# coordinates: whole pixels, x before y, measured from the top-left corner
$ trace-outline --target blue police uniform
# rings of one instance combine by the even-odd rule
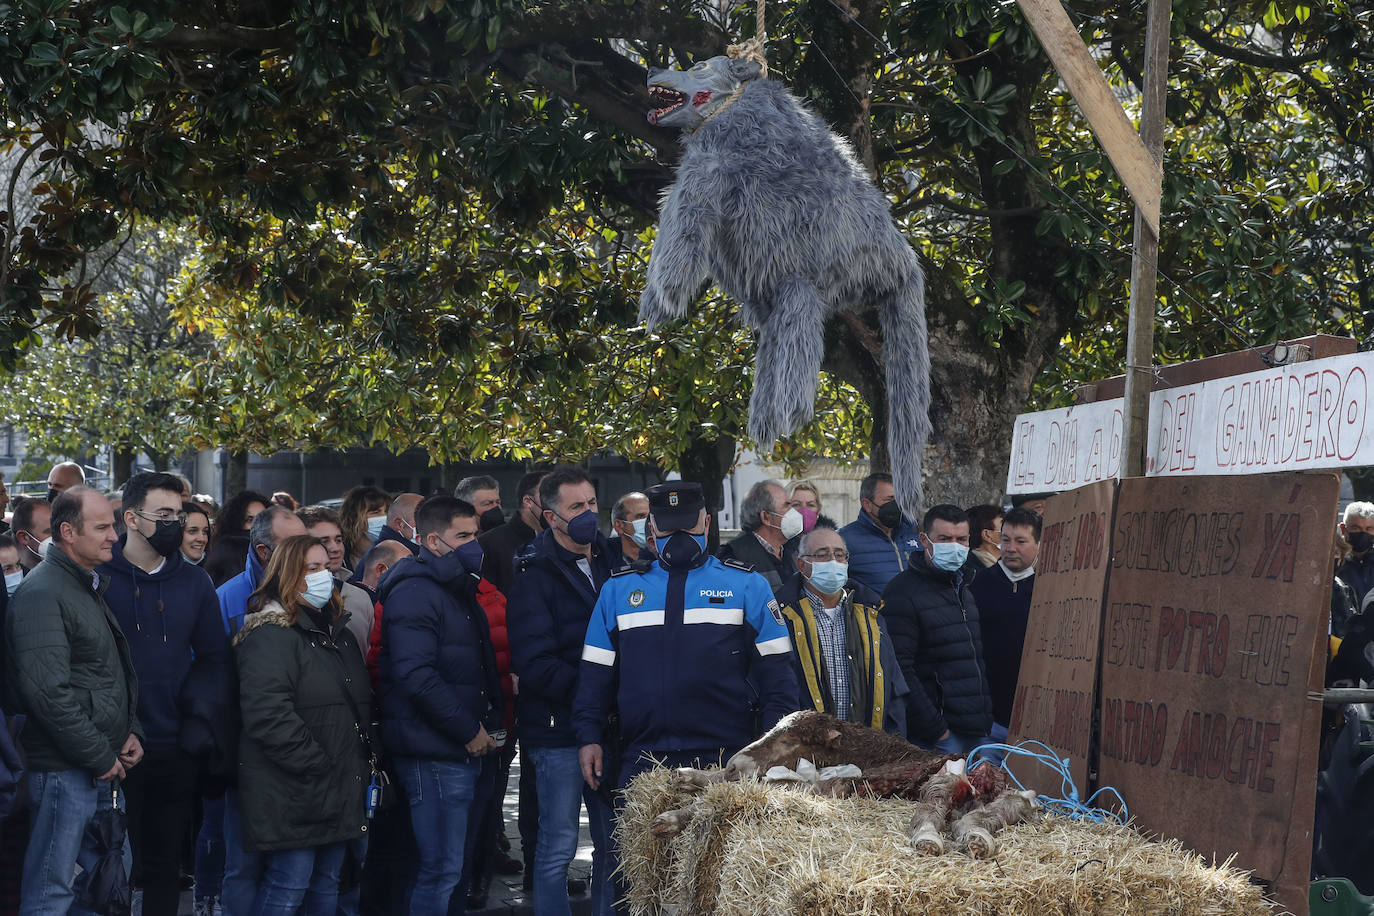
[[[797,707],[798,689],[791,658],[791,639],[767,580],[746,564],[718,560],[703,553],[695,567],[669,569],[659,562],[642,572],[632,567],[614,573],[602,589],[587,629],[572,723],[579,745],[603,744],[607,712],[618,710],[623,754],[622,786],[638,770],[636,763],[646,751],[673,762],[694,758],[707,762],[728,758]]]

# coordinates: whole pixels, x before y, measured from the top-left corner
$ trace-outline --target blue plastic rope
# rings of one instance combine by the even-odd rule
[[[967,773],[971,774],[976,765],[985,761],[997,766],[997,761],[984,751],[1000,752],[1005,755],[1016,755],[1034,759],[1061,776],[1060,798],[1038,794],[1038,801],[1047,811],[1074,819],[1101,823],[1110,820],[1123,825],[1129,820],[1129,813],[1125,802],[1116,789],[1109,786],[1102,787],[1085,801],[1080,800],[1080,794],[1070,772],[1068,758],[1060,758],[1052,748],[1038,740],[1025,740],[1016,745],[993,743],[980,745],[967,755]],[[1119,814],[1095,805],[1096,799],[1105,793],[1113,795],[1120,806]],[[1019,790],[1027,789],[1010,769],[1003,767]],[[980,753],[984,759],[978,761]]]

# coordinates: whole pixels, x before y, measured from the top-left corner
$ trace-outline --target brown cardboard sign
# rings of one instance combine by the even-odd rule
[[[1110,561],[1111,522],[1117,482],[1110,479],[1051,497],[1045,508],[1030,614],[1009,731],[1009,743],[1030,739],[1042,741],[1070,762],[1070,770],[1080,791],[1086,793],[1091,724],[1093,716],[1104,589]],[[1012,756],[1007,764],[1027,785],[1057,797],[1063,792],[1058,778],[1041,766],[1022,763]]]
[[[1245,477],[1135,478],[1121,483],[1113,533],[1102,642],[1100,784],[1118,788],[1142,829],[1177,838],[1204,856],[1223,860],[1235,852],[1237,865],[1270,882],[1281,905],[1297,914],[1306,914],[1322,681],[1339,479],[1334,474],[1292,472]]]

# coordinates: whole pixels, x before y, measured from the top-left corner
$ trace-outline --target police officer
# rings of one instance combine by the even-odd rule
[[[613,574],[602,589],[588,627],[572,718],[584,779],[595,790],[612,760],[604,760],[604,724],[611,709],[618,710],[622,745],[619,786],[650,765],[642,759],[647,751],[671,766],[711,765],[728,758],[797,708],[799,694],[791,659],[791,640],[767,580],[743,562],[718,560],[705,551],[708,515],[700,484],[676,481],[648,489],[651,531],[658,547],[658,560],[645,571],[630,567]]]

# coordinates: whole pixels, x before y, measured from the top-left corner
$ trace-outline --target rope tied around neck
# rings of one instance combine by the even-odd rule
[[[733,59],[745,59],[757,63],[760,67],[759,78],[767,78],[769,73],[766,57],[766,45],[767,39],[764,16],[765,12],[765,0],[757,0],[756,9],[756,36],[737,44],[727,46],[727,56]],[[741,83],[716,110],[710,113],[701,123],[703,125],[732,106],[744,93],[747,83]],[[692,132],[700,128],[699,124]]]
[[[766,0],[756,0],[756,28],[755,37],[746,40],[738,44],[728,45],[727,50],[727,56],[737,59],[741,58],[754,61],[760,65],[761,71],[760,78],[767,78],[769,71],[766,56],[767,33],[765,23],[765,8]]]

